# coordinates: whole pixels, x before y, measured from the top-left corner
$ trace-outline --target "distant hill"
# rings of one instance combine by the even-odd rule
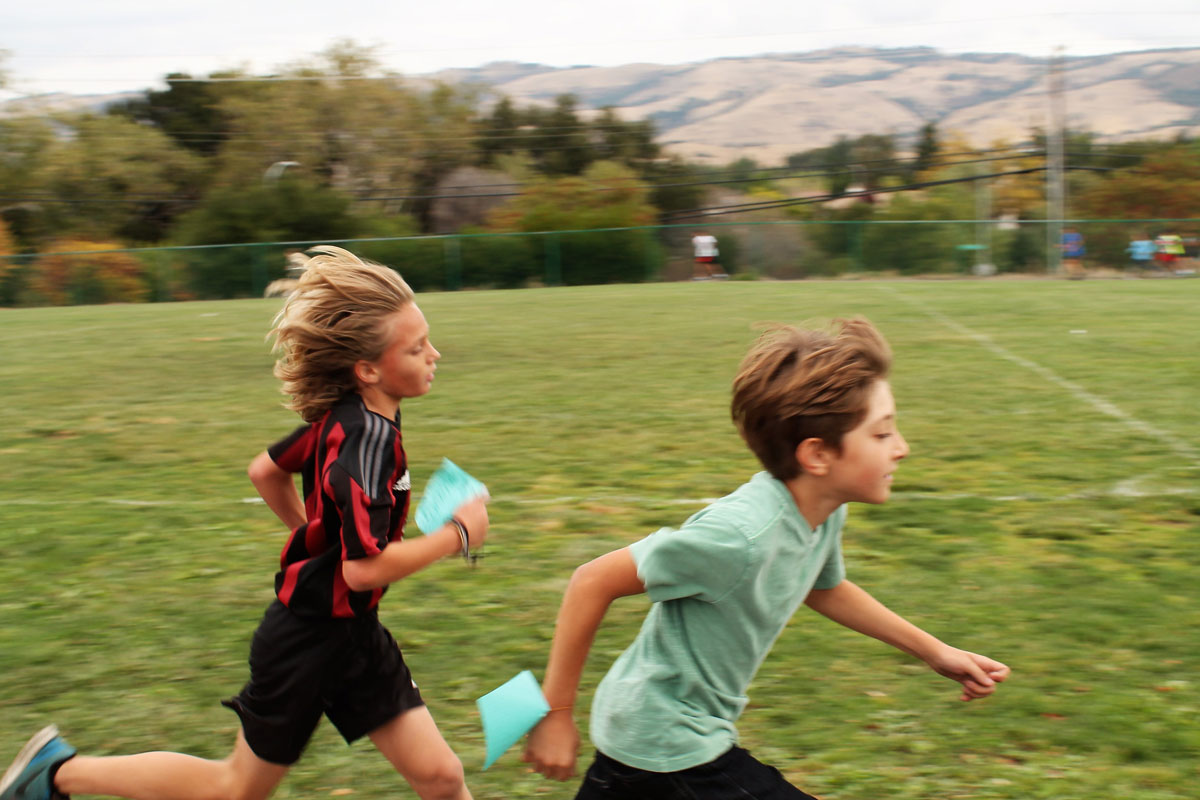
[[[1047,60],[1012,54],[948,54],[931,49],[838,48],[824,51],[731,58],[672,65],[642,63],[611,67],[555,67],[505,62],[469,69],[453,69],[413,78],[483,84],[521,104],[548,103],[561,93],[576,94],[584,107],[614,106],[625,119],[653,119],[666,148],[693,160],[724,163],[747,155],[764,164],[779,163],[789,154],[833,143],[840,134],[851,138],[868,133],[892,133],[905,145],[923,124],[934,120],[944,136],[955,131],[977,146],[1026,140],[1032,128],[1047,126]],[[1069,128],[1093,132],[1101,142],[1200,135],[1200,48],[1145,51],[1066,59],[1064,65],[1065,103]],[[0,115],[97,108],[135,95],[102,96],[43,95],[0,105]]]
[[[110,105],[142,96],[142,92],[125,92],[121,93],[90,95],[75,95],[63,93],[51,93],[29,96],[0,103],[0,118],[13,116],[73,112],[92,112],[101,113]]]
[[[943,134],[956,131],[977,147],[1002,139],[1014,144],[1027,139],[1032,127],[1047,127],[1047,60],[1012,54],[946,54],[927,48],[892,49],[842,48],[815,52],[721,59],[681,65],[633,64],[614,67],[549,68],[541,65],[498,63],[475,69],[446,71],[428,77],[485,84],[521,103],[548,102],[560,93],[573,93],[588,107],[614,106],[625,119],[652,118],[660,133],[660,141],[671,150],[696,160],[725,162],[747,155],[765,163],[777,163],[789,154],[832,143],[840,134],[851,138],[868,133],[893,133],[905,143],[928,121],[935,121]],[[1200,48],[1136,52],[1065,59],[1063,70],[1068,125],[1071,129],[1092,131],[1101,142],[1200,134]]]

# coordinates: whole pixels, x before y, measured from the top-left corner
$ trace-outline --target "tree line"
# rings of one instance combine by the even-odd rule
[[[625,121],[612,109],[584,112],[571,94],[525,108],[469,83],[452,85],[411,80],[385,72],[369,50],[344,42],[266,77],[231,71],[196,77],[174,72],[164,88],[92,113],[0,118],[0,254],[27,254],[27,259],[0,259],[0,302],[56,302],[174,296],[227,296],[247,293],[245,253],[230,251],[192,258],[161,287],[131,279],[139,268],[113,253],[79,268],[80,258],[34,259],[37,254],[116,250],[134,246],[395,238],[427,233],[486,233],[625,228],[726,218],[845,222],[906,219],[973,219],[979,211],[978,182],[986,179],[991,212],[1032,220],[1044,215],[1044,135],[1035,130],[1026,146],[976,149],[927,123],[901,151],[896,135],[874,133],[791,155],[781,167],[765,167],[745,158],[723,167],[701,166],[664,154],[652,121]],[[1071,135],[1068,194],[1074,215],[1112,218],[1190,216],[1197,206],[1200,173],[1195,142],[1138,142],[1106,148],[1084,134]],[[663,239],[647,231],[626,231],[602,239],[554,242],[479,238],[468,248],[480,282],[514,286],[537,276],[552,259],[578,266],[570,281],[637,280],[662,258]],[[871,228],[872,249],[894,243],[908,272],[948,262],[932,228],[919,234]],[[864,243],[850,227],[811,227],[810,251],[824,257],[810,272],[834,270]],[[1012,269],[1036,268],[1037,247],[1027,241],[1006,245]],[[816,201],[848,195],[863,201],[839,206]],[[281,275],[282,258],[263,267],[265,279]],[[1115,251],[1119,235],[1101,234],[1099,245]]]

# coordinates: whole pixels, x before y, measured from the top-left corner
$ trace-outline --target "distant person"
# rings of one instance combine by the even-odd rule
[[[1164,269],[1173,272],[1177,269],[1177,263],[1185,254],[1185,247],[1181,235],[1164,233],[1155,238],[1156,252],[1156,260]]]
[[[1156,249],[1155,242],[1144,234],[1140,234],[1139,238],[1132,240],[1126,249],[1130,259],[1130,264],[1132,268],[1143,270],[1156,266],[1154,260]]]
[[[30,740],[0,782],[1,800],[55,800],[73,794],[123,797],[138,800],[198,800],[215,797],[261,800],[269,796],[300,756],[322,716],[327,716],[348,743],[367,736],[422,799],[469,800],[462,764],[440,734],[394,639],[377,617],[377,604],[389,585],[445,557],[460,554],[484,542],[489,520],[482,498],[461,506],[453,519],[429,536],[403,537],[410,497],[410,479],[400,433],[400,402],[429,392],[440,355],[430,340],[428,326],[409,286],[390,268],[364,262],[338,247],[324,246],[309,262],[272,330],[282,355],[274,370],[305,424],[252,460],[248,476],[268,506],[293,532],[283,550],[275,595],[253,637],[250,654],[250,679],[239,695],[223,703],[237,713],[242,724],[229,757],[219,761],[166,752],[104,757],[81,756],[49,725]],[[294,473],[303,474],[304,500],[296,491]]]
[[[1082,279],[1085,275],[1083,260],[1086,252],[1083,235],[1074,228],[1067,227],[1063,232],[1061,239],[1062,262],[1069,279]]]
[[[694,271],[693,280],[705,280],[713,278],[727,278],[727,274],[719,269],[716,262],[719,255],[718,240],[709,233],[702,231],[695,234],[692,239],[694,255]]]
[[[619,597],[645,593],[653,603],[634,641],[608,670],[593,697],[589,731],[597,751],[575,800],[619,800],[812,798],[738,745],[736,723],[748,701],[746,690],[773,644],[802,603],[832,620],[905,651],[960,685],[962,701],[987,697],[1009,674],[1009,667],[988,657],[952,647],[895,614],[845,577],[841,537],[849,502],[883,503],[890,494],[894,472],[910,450],[897,428],[895,402],[887,379],[892,355],[881,335],[866,320],[851,320],[832,333],[781,327],[763,336],[744,359],[733,383],[732,416],[741,436],[765,468],[737,490],[693,515],[678,529],[666,528],[579,567],[569,582],[558,616],[542,688],[552,710],[531,732],[524,759],[548,777],[564,781],[574,775],[580,740],[574,717],[579,682],[594,637],[610,605]]]

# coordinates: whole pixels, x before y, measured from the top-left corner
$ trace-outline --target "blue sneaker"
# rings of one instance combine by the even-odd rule
[[[57,766],[75,755],[76,750],[58,735],[58,730],[53,724],[36,733],[22,749],[0,781],[0,800],[51,800],[62,797],[53,786],[52,773]]]

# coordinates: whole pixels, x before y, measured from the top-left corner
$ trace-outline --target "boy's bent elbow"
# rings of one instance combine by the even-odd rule
[[[287,475],[271,458],[267,452],[263,451],[250,462],[247,468],[247,474],[254,486],[259,486],[273,477],[281,475]]]
[[[628,548],[622,548],[595,559],[582,565],[575,570],[568,585],[568,593],[599,597],[610,602],[619,597],[645,593],[645,587],[638,575],[636,564]]]

